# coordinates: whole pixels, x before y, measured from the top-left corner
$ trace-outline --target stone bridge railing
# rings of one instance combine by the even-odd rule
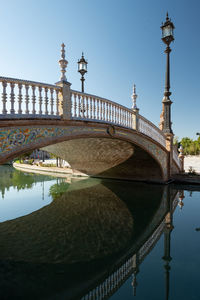
[[[62,88],[58,86],[54,85],[31,81],[11,78],[4,77],[0,77],[2,97],[0,108],[0,119],[33,118],[60,118],[59,111],[59,92],[62,93]]]
[[[166,139],[164,133],[152,123],[139,114],[137,109],[135,110],[127,108],[117,103],[94,95],[83,93],[70,89],[70,85],[62,81],[58,82],[58,85],[53,85],[44,83],[25,80],[4,77],[0,77],[0,93],[2,94],[2,98],[0,102],[0,120],[7,119],[56,119],[79,120],[93,121],[106,123],[132,129],[142,133],[156,141],[166,149]],[[180,168],[180,161],[177,153],[173,152],[173,159]]]

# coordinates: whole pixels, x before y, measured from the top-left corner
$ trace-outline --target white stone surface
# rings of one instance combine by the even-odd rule
[[[185,156],[184,164],[185,172],[187,172],[190,166],[198,173],[200,173],[200,156],[198,155],[199,156],[195,156],[187,155],[189,156]]]

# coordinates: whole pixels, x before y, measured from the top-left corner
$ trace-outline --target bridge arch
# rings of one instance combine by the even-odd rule
[[[166,149],[150,138],[148,138],[143,134],[133,130],[101,123],[80,121],[42,120],[34,120],[24,121],[17,120],[13,122],[9,120],[4,127],[0,128],[0,163],[3,163],[25,152],[39,148],[49,151],[65,159],[71,164],[72,168],[77,169],[90,175],[104,177],[157,181],[166,181],[168,178],[167,170],[168,160],[168,154]]]

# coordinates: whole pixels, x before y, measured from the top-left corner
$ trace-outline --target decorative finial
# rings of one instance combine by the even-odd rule
[[[60,66],[61,70],[61,76],[60,80],[63,81],[67,81],[67,79],[65,75],[66,71],[66,69],[68,62],[65,58],[65,45],[63,42],[61,45],[61,59],[59,61]]]
[[[168,13],[167,11],[166,16],[166,21],[168,21],[169,20]]]
[[[184,150],[182,145],[180,145],[179,150],[181,155],[185,154],[184,153]]]
[[[132,109],[134,110],[138,110],[136,103],[137,96],[136,91],[136,86],[134,83],[133,88],[132,100],[133,102]]]

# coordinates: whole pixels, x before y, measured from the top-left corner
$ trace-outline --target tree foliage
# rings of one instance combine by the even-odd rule
[[[200,155],[200,137],[196,140],[194,140],[188,137],[184,137],[180,142],[180,143],[183,147],[185,156],[186,155]]]

